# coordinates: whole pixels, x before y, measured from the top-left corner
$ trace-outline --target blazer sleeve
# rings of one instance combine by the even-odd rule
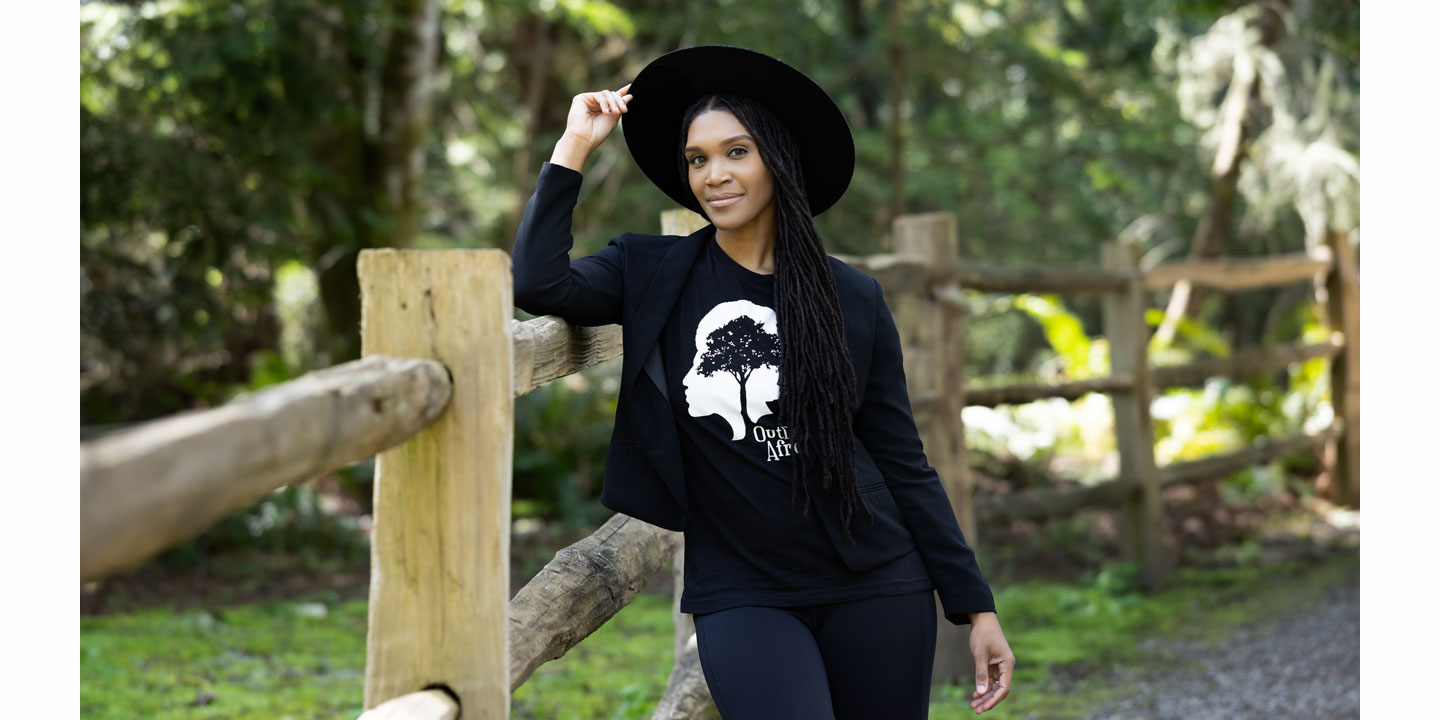
[[[968,612],[996,612],[992,592],[982,575],[972,548],[966,543],[947,494],[936,472],[928,463],[911,410],[903,368],[900,337],[879,282],[875,280],[876,313],[872,357],[864,399],[854,419],[856,435],[875,461],[915,541],[925,566],[938,591],[946,619],[957,625],[970,623]]]
[[[573,324],[584,326],[620,324],[623,304],[623,234],[595,253],[571,262],[569,253],[573,246],[572,219],[583,175],[576,170],[546,161],[542,164],[535,191],[528,201],[516,235],[512,255],[512,268],[515,306],[534,315],[555,315]]]

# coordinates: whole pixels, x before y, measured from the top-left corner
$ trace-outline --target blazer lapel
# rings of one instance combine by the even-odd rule
[[[637,353],[641,361],[624,363],[622,370],[622,387],[632,387],[642,369],[649,377],[668,405],[668,389],[658,342],[658,336],[665,323],[701,249],[716,230],[712,224],[672,243],[662,258],[652,281],[642,294],[640,304],[630,322],[624,326],[623,341],[625,354]]]

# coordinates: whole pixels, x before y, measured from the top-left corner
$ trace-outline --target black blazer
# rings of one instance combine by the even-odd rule
[[[676,424],[669,401],[658,336],[701,248],[715,235],[713,224],[684,237],[624,232],[594,254],[570,261],[572,212],[577,200],[583,174],[545,161],[517,232],[512,257],[515,306],[535,315],[552,314],[580,326],[621,325],[624,353],[616,415],[604,472],[601,501],[605,507],[667,529],[682,531],[687,527],[687,498]],[[809,493],[833,546],[849,569],[863,573],[917,547],[939,594],[946,618],[956,625],[970,623],[968,612],[995,611],[992,594],[964,537],[936,471],[928,464],[911,411],[903,372],[900,338],[877,280],[833,257],[829,257],[842,309],[845,334],[857,380],[858,411],[854,414],[859,489],[876,522],[858,507],[850,525],[857,544],[845,539],[831,494],[817,488]]]

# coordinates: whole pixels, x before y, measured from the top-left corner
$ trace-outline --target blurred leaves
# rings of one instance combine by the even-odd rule
[[[560,521],[567,528],[592,528],[607,519],[612,512],[597,503],[616,405],[620,370],[620,361],[611,361],[542,386],[516,400],[515,454],[513,465],[515,493],[528,499],[522,507],[529,513]]]
[[[439,0],[439,36],[431,72],[415,248],[509,247],[521,209],[578,93],[627,83],[652,57],[681,46],[725,42],[771,53],[812,75],[844,109],[855,137],[858,165],[845,199],[815,220],[831,253],[881,252],[890,226],[892,101],[889,44],[894,29],[903,37],[902,127],[905,210],[956,213],[962,259],[1025,266],[1094,265],[1099,243],[1133,232],[1148,256],[1161,261],[1186,247],[1207,204],[1215,115],[1240,49],[1251,48],[1240,4],[1215,0],[909,0],[897,29],[880,0],[799,3],[564,0]],[[218,402],[346,358],[359,326],[353,259],[361,248],[398,243],[384,197],[384,74],[400,6],[385,0],[82,2],[81,14],[81,424],[129,423]],[[1238,218],[1223,251],[1236,257],[1300,249],[1320,212],[1350,222],[1358,147],[1358,2],[1292,8],[1285,39],[1262,54],[1267,131],[1247,157]],[[974,379],[1084,379],[1108,366],[1096,299],[1026,295],[981,299],[966,293],[978,311],[967,326],[965,374]],[[534,513],[564,513],[597,495],[612,407],[599,369],[583,390],[557,383],[518,401],[517,489]],[[1325,373],[1306,362],[1273,386],[1256,379],[1194,394],[1195,417],[1172,413],[1159,430],[1174,458],[1295,423],[1323,403]],[[1159,363],[1247,345],[1289,341],[1316,326],[1306,293],[1292,289],[1208,297],[1199,315],[1182,323],[1173,347],[1151,349]],[[622,231],[657,232],[659,212],[673,205],[638,172],[619,133],[591,156],[574,220],[575,258],[593,252]],[[1038,459],[1072,454],[1090,460],[1110,446],[1102,406],[1090,397],[1069,406],[993,411],[993,441]],[[1077,411],[1077,428],[1055,432],[1050,424]]]

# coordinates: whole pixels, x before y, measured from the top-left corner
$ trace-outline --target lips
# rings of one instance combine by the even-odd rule
[[[713,207],[723,207],[732,204],[742,197],[744,194],[726,193],[711,195],[706,202]]]

